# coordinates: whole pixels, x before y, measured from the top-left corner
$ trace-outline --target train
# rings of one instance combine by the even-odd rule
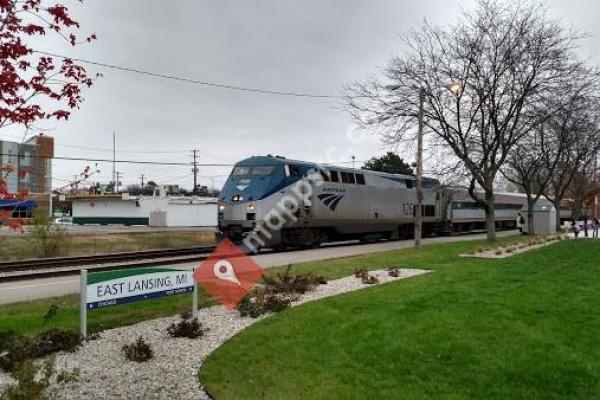
[[[278,249],[305,247],[316,247],[326,242],[350,240],[369,242],[385,239],[393,240],[412,237],[414,231],[416,194],[416,177],[412,176],[341,167],[289,159],[281,156],[266,155],[247,158],[235,164],[220,194],[218,204],[218,228],[221,235],[239,243],[252,234],[262,231],[256,247]],[[485,211],[470,196],[466,190],[443,186],[437,179],[423,178],[422,224],[423,234],[433,236],[485,230]],[[526,197],[522,194],[500,193],[495,195],[496,226],[498,230],[517,228],[521,210],[526,209]],[[293,204],[281,205],[294,196],[299,199]],[[265,233],[265,224],[275,228]],[[272,221],[275,215],[274,210],[280,211],[276,221]],[[299,195],[298,187],[303,187],[304,193]]]

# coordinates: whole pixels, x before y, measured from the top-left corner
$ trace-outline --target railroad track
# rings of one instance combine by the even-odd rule
[[[59,276],[76,274],[82,269],[87,269],[98,271],[126,268],[154,266],[166,263],[172,264],[190,262],[205,259],[215,246],[197,246],[191,247],[116,253],[111,253],[87,256],[63,257],[23,260],[4,262],[0,262],[0,281],[18,280]]]
[[[80,269],[87,269],[96,272],[128,268],[147,267],[151,266],[180,264],[203,260],[214,250],[215,246],[198,246],[192,247],[117,253],[112,253],[89,256],[63,257],[0,262],[0,282],[14,281],[74,275],[79,273]],[[321,247],[332,247],[358,245],[356,241],[326,243]]]

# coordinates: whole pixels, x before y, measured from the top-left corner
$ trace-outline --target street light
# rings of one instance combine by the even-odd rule
[[[423,141],[424,119],[424,104],[428,93],[426,88],[422,87],[419,90],[419,98],[418,125],[417,143],[416,166],[416,204],[415,209],[414,242],[415,248],[419,248],[421,244],[422,234],[423,189],[422,184],[423,160]],[[462,93],[463,85],[459,82],[453,82],[445,87],[456,96],[458,96]],[[386,85],[385,89],[392,91],[398,90],[401,86],[397,85]]]

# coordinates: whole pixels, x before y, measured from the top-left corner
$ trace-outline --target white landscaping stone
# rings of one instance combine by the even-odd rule
[[[199,310],[199,320],[208,331],[199,339],[172,338],[167,335],[167,326],[180,320],[179,316],[155,319],[130,326],[103,331],[98,339],[86,343],[75,352],[58,354],[56,358],[56,369],[70,372],[77,368],[80,372],[79,380],[60,388],[58,394],[61,399],[89,398],[94,399],[209,399],[208,395],[202,390],[198,378],[198,370],[208,355],[230,338],[245,328],[269,316],[267,315],[256,318],[240,317],[238,311],[230,311],[221,306],[216,306]],[[315,291],[309,292],[293,303],[292,306],[372,286],[362,283],[360,279],[352,276],[329,281],[326,285],[319,285]],[[141,334],[154,350],[154,358],[144,363],[137,363],[126,360],[121,348],[124,344],[134,342]],[[377,276],[380,284],[423,274],[431,271],[415,269],[400,269],[401,275],[396,278],[389,276],[386,270],[370,271],[371,275]]]
[[[10,384],[14,384],[14,380],[8,374],[4,372],[0,369],[0,393],[2,393],[3,388],[8,385]]]
[[[459,254],[459,257],[468,258],[476,258],[499,259],[506,258],[522,253],[550,245],[561,241],[557,239],[556,240],[552,240],[539,244],[535,244],[529,245],[528,242],[515,243],[511,245],[489,249],[482,252],[471,253],[467,253]],[[522,244],[526,244],[527,246],[523,248],[518,248],[517,246]],[[505,248],[512,248],[512,252],[507,252]],[[502,252],[499,254],[495,254],[499,250]]]

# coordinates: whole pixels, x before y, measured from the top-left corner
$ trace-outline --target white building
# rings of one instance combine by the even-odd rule
[[[194,197],[156,196],[130,196],[126,194],[117,194],[113,195],[96,195],[74,196],[66,198],[72,202],[73,224],[98,224],[147,225],[161,227],[211,227],[217,225],[217,199]]]

